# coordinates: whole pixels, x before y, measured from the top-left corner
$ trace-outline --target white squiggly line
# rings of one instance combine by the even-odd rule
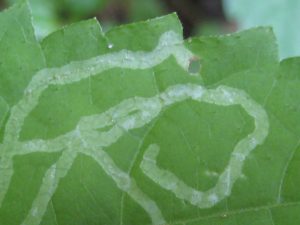
[[[150,98],[135,97],[125,100],[103,113],[89,116],[82,117],[74,130],[51,140],[33,140],[19,143],[19,136],[25,119],[38,103],[41,94],[50,85],[62,85],[72,83],[97,74],[109,69],[117,67],[135,69],[147,69],[159,64],[170,56],[174,56],[180,66],[187,70],[193,54],[183,46],[182,38],[170,30],[161,36],[158,46],[151,52],[133,52],[125,50],[115,53],[99,56],[85,61],[75,62],[59,68],[41,70],[35,75],[25,91],[24,97],[12,109],[5,130],[4,140],[0,148],[0,207],[7,192],[13,172],[13,156],[22,155],[34,152],[62,152],[60,158],[46,172],[39,191],[33,202],[32,208],[21,225],[36,225],[40,224],[49,202],[58,186],[60,179],[66,176],[78,154],[81,153],[92,157],[114,181],[119,188],[124,191],[146,211],[154,225],[159,225],[167,223],[156,203],[140,190],[134,179],[120,169],[103,149],[114,143],[129,130],[142,127],[157,117],[163,108],[171,104],[191,98],[196,100],[205,96],[207,102],[220,105],[228,105],[232,98],[243,96],[241,91],[234,89],[236,96],[232,96],[227,93],[219,93],[230,89],[225,87],[214,90],[207,90],[200,85],[188,84],[172,86],[162,93]],[[256,126],[267,125],[257,120]],[[249,154],[243,151],[238,153],[245,157]],[[106,131],[99,131],[100,128],[111,128]],[[260,137],[255,137],[257,141],[261,140]]]
[[[123,107],[127,104],[120,105],[113,109],[114,113],[109,112],[103,115],[110,114],[109,122],[104,119],[105,123],[114,126],[109,132],[98,133],[93,129],[94,122],[89,124],[80,122],[75,130],[51,140],[35,140],[24,142],[18,142],[20,134],[25,119],[38,103],[39,98],[43,91],[50,85],[63,85],[78,81],[88,77],[96,75],[106,70],[116,67],[134,69],[147,69],[159,64],[170,56],[174,56],[178,63],[186,70],[189,65],[189,59],[193,54],[183,46],[182,37],[172,31],[163,34],[160,39],[157,47],[151,52],[132,52],[127,50],[123,50],[119,52],[100,56],[87,60],[78,62],[74,62],[60,68],[45,69],[40,71],[34,76],[25,91],[23,98],[12,108],[5,130],[4,140],[0,150],[1,159],[0,160],[0,207],[8,189],[13,172],[13,156],[20,155],[36,152],[72,151],[78,153],[91,154],[86,148],[94,149],[98,147],[107,146],[116,141],[123,135],[126,129],[133,129],[132,125],[126,121],[126,116],[122,116]],[[46,172],[41,189],[52,179],[53,187],[52,191],[48,192],[48,198],[43,198],[38,194],[34,201],[33,206],[23,224],[35,225],[40,223],[43,213],[57,186],[59,180],[67,174],[67,172],[57,174],[50,176],[53,166]],[[130,189],[127,193],[145,209],[154,224],[164,224],[165,220],[155,202],[150,199],[136,186],[134,189]],[[106,164],[98,162],[107,173],[109,171]],[[65,172],[69,170],[73,162],[66,164]],[[34,206],[36,202],[40,203],[39,210]],[[119,177],[108,174],[116,181]],[[141,124],[141,126],[145,124],[149,120],[144,120]],[[147,112],[144,112],[142,116],[147,117]],[[74,147],[76,142],[80,149]],[[116,116],[115,111],[122,114]],[[94,146],[92,138],[96,141]],[[64,161],[64,157],[58,159]],[[89,119],[87,117],[80,120]],[[132,183],[135,182],[130,178]],[[86,141],[83,136],[88,139]]]
[[[163,93],[163,95],[171,96],[170,92],[175,94],[179,98],[191,98],[194,100],[201,102],[211,103],[224,106],[237,105],[241,105],[250,116],[254,118],[255,122],[255,128],[253,132],[246,137],[239,141],[232,151],[229,163],[225,169],[220,175],[216,184],[214,187],[204,192],[192,188],[187,185],[172,173],[158,167],[156,159],[159,152],[159,147],[154,144],[147,148],[144,154],[140,167],[145,174],[156,183],[163,188],[172,192],[180,199],[185,200],[200,208],[210,208],[231,194],[232,187],[236,181],[242,174],[242,168],[245,160],[251,151],[255,149],[257,145],[262,144],[267,136],[269,128],[268,116],[263,108],[242,91],[232,88],[224,86],[220,86],[216,89],[212,89],[206,90],[203,86],[202,91],[193,91],[190,89],[180,92],[171,90],[168,94]],[[171,97],[170,103],[173,99]],[[199,86],[194,88],[200,88]]]

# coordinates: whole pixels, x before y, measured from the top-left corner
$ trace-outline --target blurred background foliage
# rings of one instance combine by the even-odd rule
[[[185,37],[200,35],[213,35],[233,32],[242,29],[263,25],[272,26],[279,41],[280,54],[281,58],[300,55],[300,0],[199,0],[28,0],[31,6],[33,15],[33,20],[37,37],[41,39],[50,33],[66,24],[69,24],[77,21],[95,17],[99,20],[104,30],[116,25],[149,19],[175,11],[179,16],[183,24]],[[19,0],[0,0],[0,6],[3,10]]]
[[[239,29],[244,29],[249,28],[255,26],[262,26],[260,25],[268,26],[272,26],[279,42],[279,46],[280,54],[281,58],[284,58],[294,56],[300,56],[300,0],[223,0],[224,8],[228,18],[232,21],[236,21]]]

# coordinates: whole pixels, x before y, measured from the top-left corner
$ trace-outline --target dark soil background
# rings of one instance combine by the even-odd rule
[[[55,20],[59,26],[77,21],[94,17],[98,18],[102,25],[106,24],[107,29],[112,26],[151,18],[167,14],[176,11],[183,25],[185,38],[187,37],[204,33],[212,34],[217,33],[227,33],[235,30],[235,26],[226,21],[222,5],[222,0],[43,0],[29,0],[30,4],[39,4],[39,8],[44,3],[47,12],[51,10],[50,14],[53,15],[50,19]],[[18,0],[0,0],[0,9],[6,8]],[[88,6],[89,8],[85,9],[83,6]],[[86,10],[80,10],[80,8],[84,9]]]
[[[173,12],[177,12],[178,15],[183,25],[185,37],[188,37],[195,33],[196,29],[205,23],[212,21],[215,23],[225,25],[225,27],[227,23],[224,14],[221,0],[164,0],[160,0],[162,10],[162,14],[165,14]],[[114,20],[121,24],[126,23],[130,21],[130,14],[129,3],[120,3],[116,1],[112,1],[112,3],[108,4],[106,10],[100,11],[97,17],[101,21]]]

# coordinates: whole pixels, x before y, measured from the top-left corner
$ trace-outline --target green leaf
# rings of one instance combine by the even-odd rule
[[[225,12],[227,13],[228,17],[236,21],[238,25],[239,29],[243,29],[252,27],[265,25],[266,26],[272,26],[276,35],[278,39],[280,56],[281,58],[285,58],[293,56],[300,56],[300,32],[298,28],[300,25],[300,12],[299,14],[300,6],[300,1],[296,0],[277,1],[271,0],[260,1],[258,0],[251,1],[245,0],[223,0]]]
[[[128,14],[131,21],[137,21],[146,19],[151,18],[162,15],[164,10],[164,3],[158,0],[138,1],[140,0],[130,0],[128,6],[129,4],[129,12]]]
[[[225,36],[195,38],[184,41],[182,37],[182,28],[177,16],[173,14],[147,21],[116,27],[104,34],[96,20],[89,20],[71,25],[53,33],[39,43],[34,39],[28,6],[22,3],[0,14],[0,46],[6,52],[0,51],[0,122],[1,130],[0,159],[0,224],[19,225],[91,225],[95,224],[188,225],[204,224],[237,225],[298,225],[300,221],[300,195],[298,191],[300,150],[299,100],[300,96],[300,58],[287,59],[279,63],[275,38],[270,28],[257,28]]]
[[[1,76],[0,91],[0,95],[7,101],[9,105],[15,104],[18,99],[22,96],[24,89],[32,77],[32,75],[45,66],[42,52],[40,47],[35,38],[31,23],[31,17],[28,6],[27,4],[19,4],[0,14],[0,22],[1,26],[0,33],[0,72]]]
[[[2,127],[2,123],[3,124],[9,109],[9,107],[6,102],[1,96],[0,99],[0,127]]]
[[[35,32],[35,34],[38,39],[41,39],[50,33],[59,28],[59,25],[60,27],[58,16],[55,14],[59,14],[55,11],[56,8],[55,1],[43,0],[44,1],[36,0],[28,0],[31,9],[32,15],[32,20]],[[23,0],[4,0],[8,3],[6,4],[12,5],[16,3],[16,2],[25,1]]]

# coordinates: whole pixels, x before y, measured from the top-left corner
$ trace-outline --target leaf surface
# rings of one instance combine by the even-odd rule
[[[210,224],[233,225],[299,225],[300,197],[297,187],[299,183],[299,139],[300,135],[299,110],[299,76],[300,58],[287,59],[279,63],[275,38],[270,28],[257,28],[226,36],[194,38],[184,41],[182,37],[182,27],[175,13],[148,21],[117,27],[104,34],[96,20],[89,20],[71,25],[51,34],[38,44],[34,37],[27,5],[19,4],[0,15],[0,45],[11,49],[6,55],[0,53],[0,77],[1,92],[0,105],[0,124],[2,131],[0,150],[0,224],[27,225],[103,224],[107,225],[124,224],[183,225]],[[10,47],[19,44],[23,37],[31,37],[30,42],[23,43],[21,51]],[[6,29],[19,35],[13,38],[5,37]],[[21,24],[13,23],[16,13]],[[190,68],[194,62],[201,67]],[[10,22],[17,27],[8,26]]]

